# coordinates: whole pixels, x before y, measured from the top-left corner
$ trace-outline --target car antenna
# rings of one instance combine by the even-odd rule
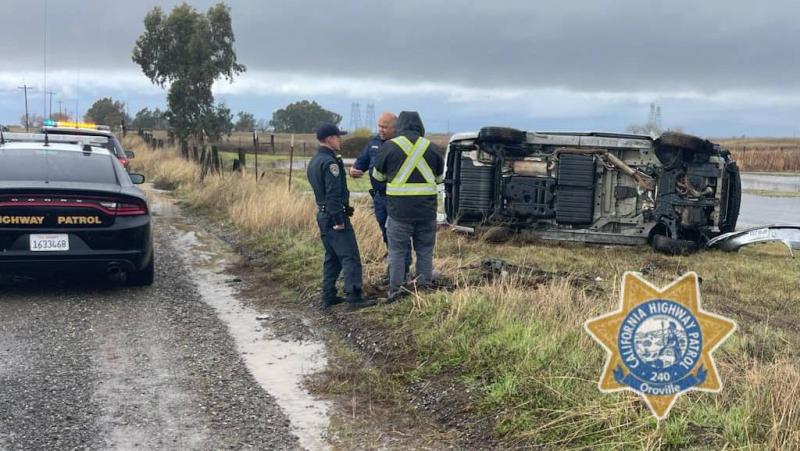
[[[44,134],[45,137],[44,146],[49,146],[49,135],[46,128],[45,127]]]

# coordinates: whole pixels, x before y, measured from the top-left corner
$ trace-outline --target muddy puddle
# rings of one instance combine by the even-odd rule
[[[324,450],[330,448],[324,437],[328,428],[330,403],[316,399],[302,387],[302,382],[308,375],[321,371],[327,364],[326,350],[323,341],[306,334],[303,340],[297,340],[292,336],[271,329],[265,319],[282,312],[257,311],[239,300],[237,285],[239,279],[225,270],[240,259],[225,243],[195,226],[184,221],[173,201],[165,192],[149,188],[148,192],[156,221],[173,229],[175,250],[191,265],[191,273],[204,301],[215,309],[219,318],[226,323],[240,353],[253,377],[263,389],[272,395],[291,421],[291,430],[299,439],[301,447],[311,450]],[[310,324],[304,323],[305,328],[309,328]]]
[[[742,178],[742,187],[745,192],[742,197],[740,213],[737,229],[741,229],[758,225],[779,224],[800,224],[800,197],[780,197],[785,193],[797,195],[800,191],[800,175],[779,175],[755,173],[743,173]],[[748,190],[768,191],[775,194],[771,196],[747,193]]]

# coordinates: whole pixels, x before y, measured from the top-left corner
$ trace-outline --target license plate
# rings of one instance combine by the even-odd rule
[[[30,234],[30,251],[69,251],[69,238],[67,234]]]

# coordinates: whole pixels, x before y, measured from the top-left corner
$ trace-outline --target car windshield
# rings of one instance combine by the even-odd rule
[[[121,145],[114,134],[109,134],[94,132],[91,130],[77,130],[55,129],[50,129],[51,133],[62,135],[89,136],[107,137],[108,141],[101,146],[107,149],[115,155],[122,155],[122,149]]]
[[[33,149],[23,149],[5,148],[0,151],[0,181],[39,181],[62,182],[78,182],[116,184],[117,182],[112,160],[107,154],[69,150]]]

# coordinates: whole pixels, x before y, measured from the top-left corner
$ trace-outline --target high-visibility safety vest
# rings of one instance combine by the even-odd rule
[[[431,142],[423,137],[419,137],[413,145],[405,136],[399,136],[390,140],[404,151],[406,158],[394,178],[388,182],[386,192],[387,196],[418,196],[437,195],[437,183],[441,183],[434,175],[424,156]],[[425,182],[408,182],[409,178],[416,168],[423,177]],[[377,170],[373,170],[373,177],[380,181],[385,181],[386,177]]]

